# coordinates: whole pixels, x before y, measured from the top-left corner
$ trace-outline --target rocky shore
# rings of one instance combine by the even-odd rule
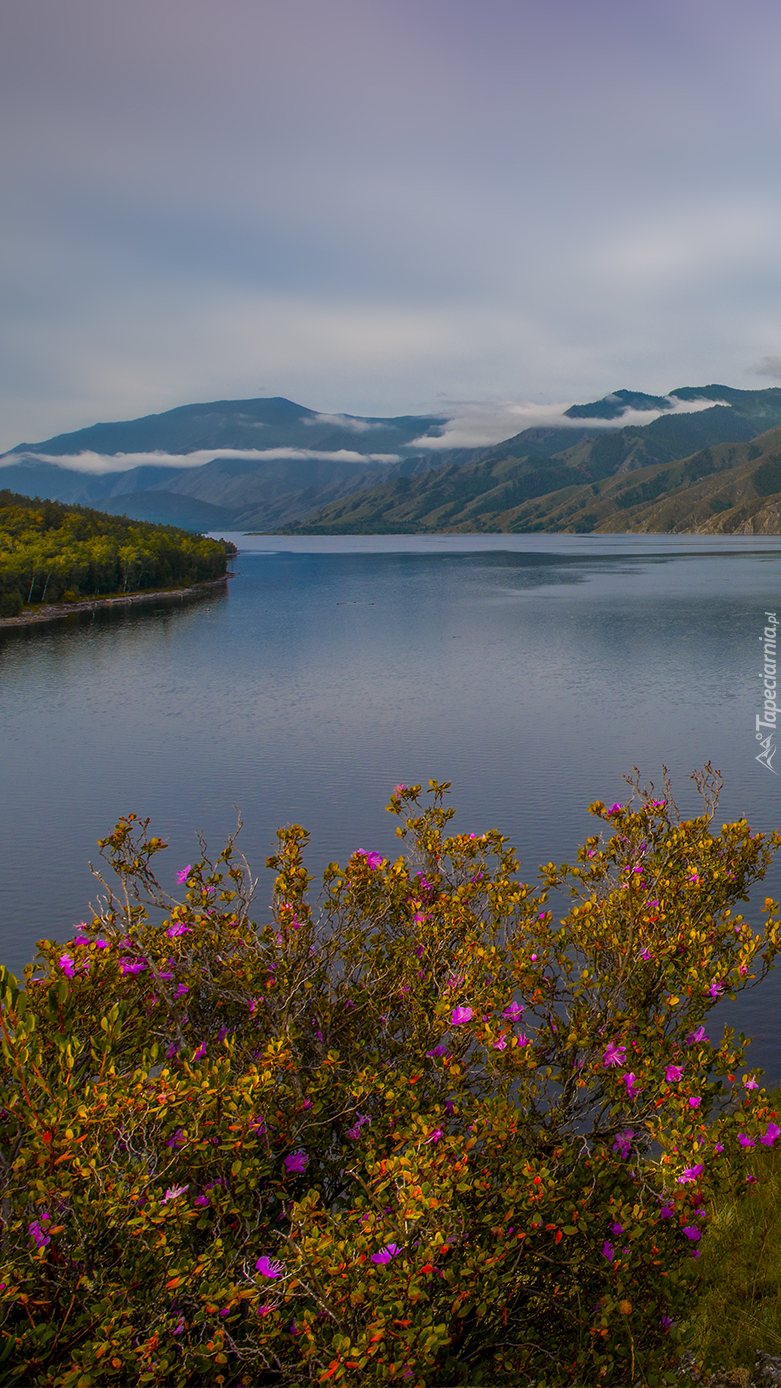
[[[182,588],[138,592],[58,604],[44,605],[22,611],[18,616],[0,618],[0,629],[25,626],[58,620],[78,613],[93,612],[142,604],[169,602],[182,602],[204,596],[227,583],[232,574],[226,574],[218,578]]]

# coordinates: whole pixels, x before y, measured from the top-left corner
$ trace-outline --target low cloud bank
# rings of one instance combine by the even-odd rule
[[[220,458],[251,461],[304,460],[310,459],[342,462],[390,464],[400,461],[399,454],[366,454],[344,449],[333,451],[281,447],[264,450],[218,449],[200,450],[187,454],[174,454],[161,451],[107,455],[86,451],[72,455],[53,455],[36,452],[11,453],[0,459],[0,468],[33,460],[56,465],[69,470],[93,474],[120,472],[143,466],[168,467],[173,469],[198,467]]]
[[[708,399],[685,401],[668,395],[669,409],[643,410],[628,408],[615,418],[568,418],[565,412],[571,408],[572,402],[547,404],[479,401],[451,402],[441,411],[448,416],[439,436],[423,435],[414,440],[410,447],[440,450],[461,447],[481,447],[499,443],[529,428],[615,429],[630,426],[645,426],[662,415],[698,412],[713,407],[718,402]]]

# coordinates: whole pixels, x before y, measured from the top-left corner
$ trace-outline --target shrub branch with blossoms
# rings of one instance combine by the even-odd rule
[[[711,1041],[704,1024],[715,1001],[761,981],[776,958],[781,926],[769,900],[763,925],[753,928],[735,908],[764,874],[781,837],[752,834],[744,820],[713,831],[719,779],[708,769],[698,778],[704,812],[681,820],[667,785],[661,797],[633,776],[627,804],[590,806],[606,831],[588,840],[574,866],[546,864],[536,887],[520,883],[515,855],[499,833],[451,834],[446,784],[430,783],[431,803],[424,808],[419,787],[397,787],[390,801],[406,851],[393,862],[363,848],[326,871],[320,901],[310,905],[304,829],[280,830],[273,911],[262,926],[251,921],[254,882],[232,839],[215,862],[206,852],[180,872],[181,900],[161,890],[152,863],[165,845],[130,815],[100,845],[117,878],[67,947],[42,942],[22,988],[5,970],[0,981],[3,1109],[0,1115],[2,1360],[7,1382],[73,1388],[102,1383],[521,1385],[673,1383],[713,1199],[730,1182],[750,1175],[751,1148],[775,1143],[781,1131],[732,1031]]]

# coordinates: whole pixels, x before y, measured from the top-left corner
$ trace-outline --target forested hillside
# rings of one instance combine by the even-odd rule
[[[146,524],[84,508],[0,491],[0,616],[16,616],[25,604],[68,601],[114,593],[193,584],[225,575],[231,546],[222,541],[215,541],[167,526]]]

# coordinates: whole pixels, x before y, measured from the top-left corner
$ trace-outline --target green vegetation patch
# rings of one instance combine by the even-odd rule
[[[26,604],[69,601],[116,593],[194,584],[223,576],[232,547],[221,541],[215,541],[168,526],[140,522],[79,506],[27,497],[0,490],[0,617],[17,615]]]

